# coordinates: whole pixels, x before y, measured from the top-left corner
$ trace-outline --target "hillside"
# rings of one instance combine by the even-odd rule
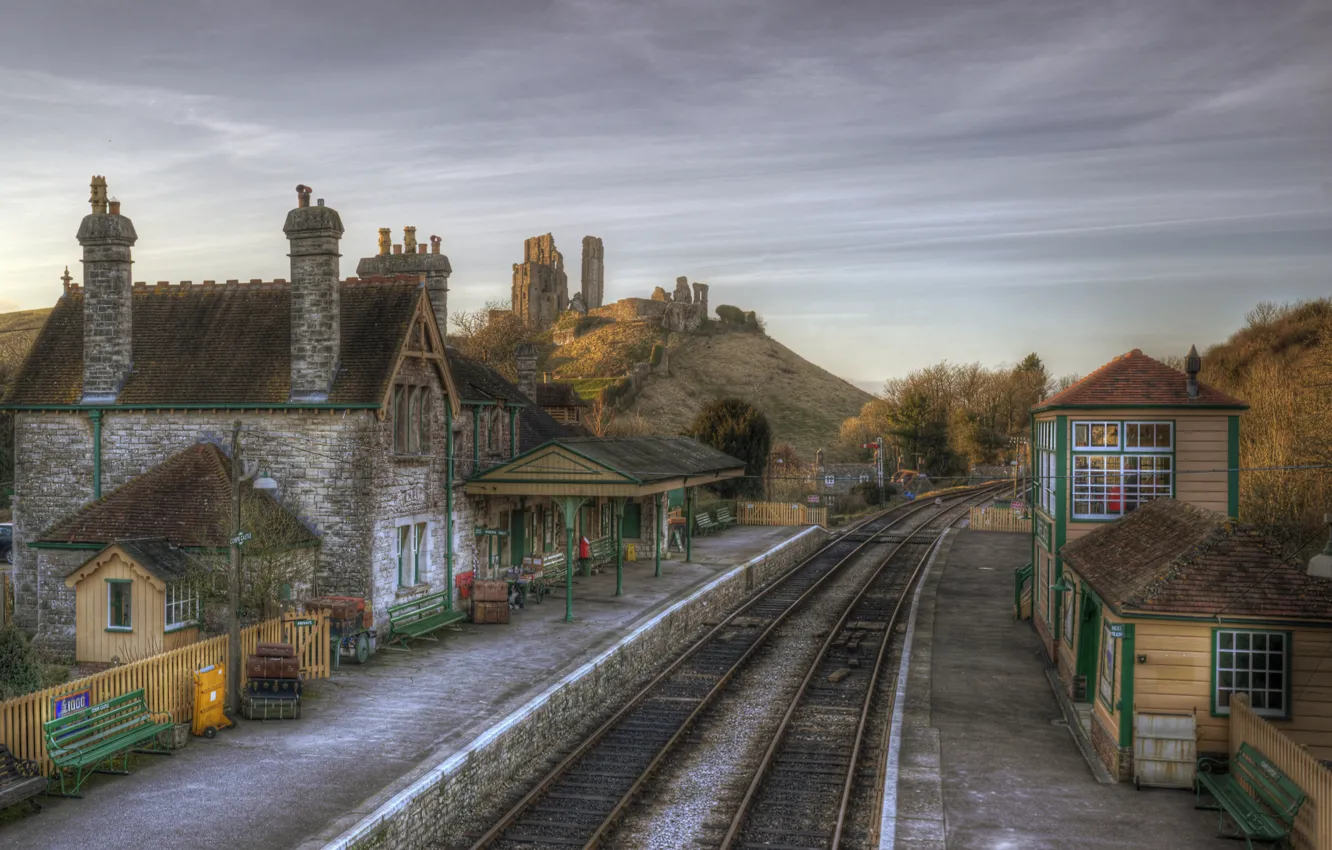
[[[858,413],[873,396],[806,360],[777,341],[755,333],[733,332],[672,337],[669,353],[670,376],[653,376],[628,410],[646,418],[658,432],[673,433],[686,429],[704,403],[719,397],[736,396],[749,400],[765,412],[777,440],[791,443],[803,459],[812,460],[815,450],[833,445],[843,420]]]

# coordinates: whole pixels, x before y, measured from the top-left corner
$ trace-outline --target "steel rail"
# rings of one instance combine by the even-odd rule
[[[911,533],[894,548],[875,569],[855,597],[846,607],[835,625],[830,629],[781,719],[722,840],[718,850],[731,850],[748,820],[749,811],[772,766],[792,720],[821,665],[852,615],[874,587],[894,557],[924,531],[923,527]],[[922,568],[943,537],[958,519],[953,519],[935,536],[917,563],[898,598],[893,613],[884,630],[874,668],[858,720],[855,739],[839,805],[839,812],[830,847],[836,849],[840,841],[853,778],[878,679],[902,605]],[[950,505],[940,512],[941,517],[961,508],[968,507],[977,497],[973,495],[960,500],[961,504]],[[989,498],[997,487],[993,485],[982,489],[981,498]]]
[[[697,717],[725,687],[739,670],[766,641],[773,631],[854,558],[883,534],[913,516],[936,506],[930,502],[917,505],[897,506],[873,515],[851,526],[725,618],[677,656],[673,662],[626,702],[623,707],[594,731],[514,805],[471,846],[471,850],[484,850],[504,839],[504,835],[582,759],[671,676],[709,644],[738,618],[770,597],[850,534],[891,515],[890,521],[840,559],[783,610],[773,618],[745,652],[726,670],[636,779],[594,831],[584,847],[595,848],[647,780],[693,724]],[[950,503],[975,497],[969,491],[964,495],[949,498]]]

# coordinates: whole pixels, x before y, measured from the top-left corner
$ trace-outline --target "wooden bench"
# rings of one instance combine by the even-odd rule
[[[0,810],[27,800],[34,811],[40,811],[41,807],[34,797],[47,791],[47,780],[42,775],[38,764],[34,761],[15,757],[5,744],[0,744]]]
[[[542,555],[542,575],[548,585],[565,584],[565,556],[563,552],[553,552]]]
[[[736,524],[731,512],[729,505],[718,507],[715,513],[715,521],[721,530],[725,530],[731,526]]]
[[[60,790],[47,792],[58,796],[81,797],[79,790],[92,773],[128,774],[130,753],[171,754],[158,739],[159,733],[170,730],[175,723],[169,713],[149,711],[144,690],[140,689],[47,722],[43,726],[48,756],[56,766]],[[117,758],[121,766],[116,768]]]
[[[1215,805],[1197,807],[1218,810],[1219,832],[1222,837],[1244,838],[1247,848],[1253,849],[1253,840],[1287,846],[1296,817],[1306,798],[1302,790],[1259,751],[1243,743],[1237,754],[1229,761],[1229,773],[1207,772],[1207,764],[1201,764],[1195,780],[1195,791],[1199,804],[1204,790],[1214,799]],[[1237,827],[1237,833],[1226,833],[1225,814],[1230,815]]]
[[[714,521],[710,514],[706,512],[703,512],[695,515],[695,528],[697,533],[701,535],[706,535],[716,531],[720,530],[720,526]]]
[[[615,541],[613,537],[607,536],[590,541],[590,552],[592,565],[612,564],[615,559]]]
[[[414,638],[438,640],[430,635],[438,629],[466,618],[466,612],[449,609],[450,595],[447,591],[419,597],[397,605],[389,606],[387,610],[390,623],[385,649],[392,648],[395,642],[405,651],[409,651],[407,640]]]

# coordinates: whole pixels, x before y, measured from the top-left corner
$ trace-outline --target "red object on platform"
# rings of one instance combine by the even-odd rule
[[[579,557],[582,559],[587,559],[591,557],[590,552],[590,544],[587,538],[584,537],[580,539],[579,548]]]

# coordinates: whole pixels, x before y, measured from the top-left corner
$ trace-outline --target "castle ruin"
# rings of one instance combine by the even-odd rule
[[[562,254],[556,249],[552,233],[525,239],[524,246],[524,262],[513,265],[512,309],[522,320],[539,327],[545,327],[553,323],[568,306],[569,299],[567,277],[564,267]]]
[[[601,307],[604,302],[604,248],[602,239],[594,236],[584,236],[582,246],[582,263],[581,286],[584,307],[589,310]]]

